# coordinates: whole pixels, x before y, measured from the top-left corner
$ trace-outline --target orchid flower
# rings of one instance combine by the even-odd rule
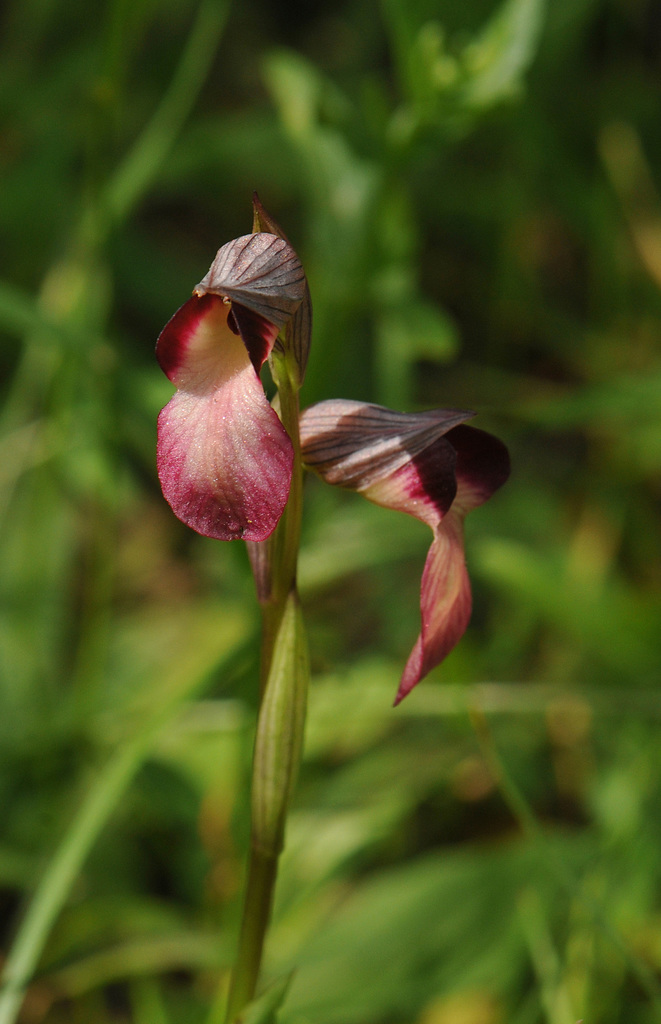
[[[406,414],[355,401],[336,400],[317,403],[302,414],[300,422],[303,462],[327,482],[358,491],[378,505],[407,512],[429,525],[434,533],[421,582],[421,630],[404,670],[395,701],[399,703],[425,675],[445,658],[465,632],[471,613],[471,589],[464,558],[463,521],[467,513],[487,500],[506,480],[510,472],[507,448],[491,434],[463,424],[474,414],[466,411],[442,410]]]
[[[173,316],[159,336],[156,351],[159,365],[178,390],[158,416],[157,466],[164,495],[178,518],[202,535],[220,539],[264,540],[274,531],[288,500],[294,456],[292,443],[276,412],[270,405],[259,379],[260,370],[272,351],[281,328],[290,321],[306,294],[305,277],[296,253],[283,238],[265,231],[237,238],[220,249],[208,273],[195,288],[192,296]]]

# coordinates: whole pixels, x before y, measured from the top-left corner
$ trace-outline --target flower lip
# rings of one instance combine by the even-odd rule
[[[161,331],[156,344],[156,357],[160,367],[169,380],[178,386],[181,372],[185,370],[189,349],[195,345],[196,336],[207,317],[216,306],[217,298],[209,294],[209,296],[195,296],[182,305],[173,315]]]

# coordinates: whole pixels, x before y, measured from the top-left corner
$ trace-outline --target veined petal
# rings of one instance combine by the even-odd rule
[[[421,584],[421,631],[406,665],[394,704],[398,704],[427,673],[444,659],[464,634],[470,618],[472,603],[470,583],[464,559],[463,520],[452,509],[434,532],[434,539],[427,556]]]
[[[312,326],[312,303],[307,279],[305,279],[305,287],[302,302],[285,326],[285,349],[291,351],[298,373],[298,383],[302,385],[308,359],[311,340]],[[289,241],[288,237],[279,225],[264,208],[256,192],[253,195],[253,232],[267,232]]]
[[[160,366],[179,389],[159,415],[157,465],[164,495],[179,518],[201,534],[223,540],[236,539],[263,540],[273,531],[284,509],[289,493],[294,454],[289,436],[267,400],[239,329],[249,333],[253,351],[260,350],[256,363],[272,348],[278,327],[234,304],[233,310],[217,296],[208,294],[190,299],[175,314],[163,330],[156,346]]]
[[[297,255],[284,239],[270,233],[261,232],[243,236],[228,243],[219,250],[208,272],[194,290],[194,294],[201,296],[209,293],[234,300],[280,328],[290,319],[304,297],[306,284],[304,272]]]
[[[300,421],[302,451],[305,464],[330,483],[363,492],[373,501],[391,507],[402,508],[406,500],[406,488],[415,493],[419,489],[408,467],[419,458],[425,483],[435,490],[434,470],[440,474],[441,505],[445,506],[449,475],[453,477],[451,487],[454,495],[454,450],[443,442],[429,458],[423,454],[441,440],[449,430],[475,414],[460,410],[436,410],[412,414],[399,413],[377,405],[347,400],[332,400],[319,403],[305,410]],[[387,492],[389,479],[403,471],[391,494]],[[416,511],[404,508],[416,516]]]

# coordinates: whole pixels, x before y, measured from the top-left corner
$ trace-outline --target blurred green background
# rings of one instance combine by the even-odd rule
[[[395,711],[389,706],[418,627],[419,579],[430,536],[422,524],[308,480],[301,578],[314,670],[305,761],[292,814],[264,980],[297,969],[279,1018],[284,1024],[641,1024],[661,1020],[661,759],[659,745],[661,414],[661,2],[652,0],[369,0],[317,5],[269,0],[110,0],[96,7],[78,0],[7,0],[0,77],[0,375],[0,930],[10,987],[0,998],[0,1024],[17,1020],[20,983],[32,977],[20,1018],[26,1024],[214,1024],[236,933],[247,832],[247,799],[256,692],[259,619],[245,550],[196,537],[175,519],[159,493],[154,464],[156,414],[172,392],[152,357],[157,332],[204,274],[219,245],[250,230],[252,189],[289,234],[307,269],[316,317],[303,405],[331,396],[367,399],[399,408],[468,407],[510,446],[514,472],[508,486],[467,521],[467,554],[476,597],[472,624],[460,647]]]

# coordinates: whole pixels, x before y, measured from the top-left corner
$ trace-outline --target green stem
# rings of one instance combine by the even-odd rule
[[[276,684],[272,677],[279,672],[277,661],[282,652],[277,649],[288,622],[284,618],[287,609],[291,612],[293,595],[296,604],[296,576],[301,524],[303,475],[298,422],[299,412],[298,390],[287,370],[286,358],[282,357],[272,366],[280,398],[280,416],[294,446],[294,463],[288,503],[272,540],[271,559],[271,597],[263,605],[261,681],[262,712],[265,707],[266,690]],[[251,845],[241,928],[235,965],[232,975],[225,1018],[226,1024],[230,1024],[254,997],[261,965],[264,943],[272,907],[282,835],[266,850],[256,822],[255,806],[253,802]],[[276,738],[283,758],[287,757],[287,743],[297,766],[300,757],[301,739],[307,683],[301,688],[297,679],[296,654],[288,668],[292,677],[284,682],[291,699],[285,702],[287,720]],[[306,647],[301,622],[294,627],[296,637],[294,646]],[[253,766],[253,800],[258,787],[264,780],[257,777],[258,765],[256,756]],[[290,771],[288,789],[278,797],[286,809],[291,791],[293,775]]]
[[[299,402],[298,391],[288,373],[285,359],[281,358],[273,367],[280,401],[280,417],[292,442],[294,454],[291,488],[287,505],[272,540],[271,567],[272,587],[270,599],[262,604],[262,631],[260,692],[263,696],[271,664],[275,640],[289,592],[296,588],[297,566],[302,515],[303,470],[299,431]]]
[[[299,430],[299,402],[298,391],[287,372],[285,359],[275,364],[274,375],[279,388],[280,402],[280,416],[292,442],[294,454],[291,488],[287,505],[281,521],[276,532],[273,569],[274,595],[275,601],[283,606],[289,594],[296,586],[296,578],[302,516],[303,471]]]
[[[233,1021],[243,1008],[253,999],[258,979],[264,943],[271,912],[279,857],[264,853],[253,846],[251,850],[237,959],[233,973],[225,1018],[227,1022]]]

